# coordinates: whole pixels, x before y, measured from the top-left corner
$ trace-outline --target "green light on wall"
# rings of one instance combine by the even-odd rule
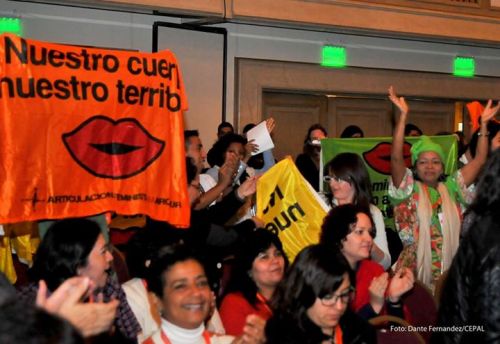
[[[453,74],[454,76],[463,77],[467,77],[471,78],[474,77],[475,73],[475,62],[474,58],[468,57],[456,57],[454,60],[454,67]]]
[[[7,33],[14,33],[12,34],[22,35],[22,24],[20,19],[18,18],[14,18],[0,17],[0,34]]]
[[[321,65],[325,67],[330,67],[341,68],[346,67],[346,50],[344,47],[336,46],[322,46],[322,56]]]

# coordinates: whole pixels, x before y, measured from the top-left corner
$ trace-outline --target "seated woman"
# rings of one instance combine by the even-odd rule
[[[351,204],[345,204],[332,209],[325,218],[322,227],[320,242],[328,247],[340,249],[352,269],[356,274],[356,293],[351,305],[354,311],[364,318],[369,319],[378,315],[383,311],[404,318],[401,302],[401,296],[413,287],[414,279],[410,269],[404,268],[398,271],[393,278],[389,278],[389,274],[377,263],[369,259],[373,240],[373,224],[369,212],[357,205]]]
[[[268,344],[281,343],[285,344],[354,343],[376,343],[375,330],[365,321],[354,314],[347,308],[353,289],[351,285],[351,272],[349,266],[342,255],[337,249],[323,245],[308,246],[298,254],[279,290],[273,303],[276,307],[273,316],[268,320],[265,331]]]
[[[127,265],[131,279],[122,285],[126,294],[128,302],[141,326],[142,330],[138,337],[138,342],[141,343],[155,333],[160,331],[161,318],[155,303],[147,289],[147,282],[146,282],[148,267],[153,259],[163,247],[174,244],[176,238],[165,234],[164,228],[147,226],[138,230],[132,237],[127,244],[126,257]],[[207,327],[211,332],[224,334],[225,332],[217,310],[215,309],[210,320],[207,324]],[[165,226],[176,229],[166,222]]]
[[[444,175],[444,162],[445,156],[442,148],[425,135],[411,147],[411,156],[412,170],[406,167],[403,153],[404,137],[404,130],[410,108],[404,98],[397,96],[392,86],[389,90],[389,98],[399,110],[400,114],[396,120],[391,151],[391,178],[389,188],[389,195],[394,207],[395,224],[404,246],[396,267],[410,267],[420,281],[433,290],[436,282],[443,272],[448,270],[458,247],[462,215],[462,207],[472,198],[465,188],[474,182],[487,158],[488,150],[488,123],[496,114],[500,108],[500,103],[493,107],[490,100],[482,112],[478,143],[474,159],[450,176]]]
[[[34,303],[38,288],[37,281],[45,281],[49,294],[53,292],[65,281],[74,276],[82,276],[90,278],[91,286],[86,297],[87,302],[113,302],[116,298],[119,303],[114,323],[117,330],[112,336],[123,342],[134,341],[141,329],[126,299],[125,294],[116,278],[110,275],[111,271],[111,263],[113,258],[99,226],[93,221],[81,218],[60,220],[49,228],[36,253],[33,266],[29,272],[30,279],[34,283],[21,290],[21,297]]]
[[[372,188],[367,169],[362,160],[357,154],[351,153],[341,153],[328,162],[325,168],[324,182],[328,182],[332,196],[332,204],[333,206],[351,203],[358,205],[369,212],[375,224],[376,233],[372,247],[371,254],[371,258],[382,266],[387,270],[391,264],[391,256],[389,252],[386,231],[383,217],[379,208],[371,203],[372,197]]]
[[[242,335],[248,315],[254,314],[266,320],[272,315],[269,303],[277,286],[283,277],[288,263],[281,242],[278,237],[269,231],[259,228],[242,239],[242,244],[236,255],[236,262],[227,288],[228,292],[223,299],[220,309],[220,314],[227,333],[234,335]]]
[[[147,272],[147,289],[155,295],[153,297],[161,314],[161,331],[142,342],[148,344],[154,343],[193,344],[210,343],[214,344],[221,343],[263,343],[263,332],[254,331],[252,319],[249,320],[248,326],[249,330],[243,334],[242,338],[235,339],[231,336],[210,334],[205,328],[204,322],[210,314],[213,297],[204,269],[199,260],[185,245],[180,244],[164,247],[158,255],[152,260]]]

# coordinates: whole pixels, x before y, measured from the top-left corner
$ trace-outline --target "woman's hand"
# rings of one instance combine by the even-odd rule
[[[231,185],[236,174],[237,169],[239,165],[239,161],[238,157],[234,154],[226,154],[226,158],[224,164],[219,168],[218,177],[218,183],[226,187]]]
[[[107,303],[102,302],[102,293],[94,303],[83,303],[81,300],[89,290],[90,280],[85,277],[74,277],[65,281],[54,292],[51,296],[47,297],[47,288],[44,281],[40,281],[36,301],[37,306],[45,310],[50,313],[55,314],[67,320],[79,330],[84,337],[92,336],[109,330],[115,317],[117,308],[119,304],[119,300],[113,300]]]
[[[251,177],[246,180],[239,186],[237,190],[237,194],[240,199],[243,199],[248,196],[252,195],[256,192],[256,188],[258,177],[254,176],[255,177]]]
[[[390,280],[387,295],[390,302],[395,303],[399,301],[402,295],[413,288],[414,282],[414,276],[412,270],[408,268],[403,268],[398,270],[392,279]]]
[[[271,134],[276,125],[275,122],[274,118],[270,117],[271,118],[266,119],[266,125],[267,131]]]
[[[406,116],[408,114],[409,110],[408,104],[406,102],[404,97],[398,97],[396,94],[393,86],[390,86],[388,90],[389,94],[389,98],[394,105],[400,110],[401,114]]]
[[[259,146],[254,142],[255,140],[253,139],[249,141],[248,141],[246,145],[245,146],[245,156],[243,160],[246,164],[250,158],[251,158],[252,154],[258,152],[259,148]]]
[[[389,277],[387,272],[385,272],[379,276],[374,278],[371,283],[369,287],[370,303],[374,311],[378,314],[381,310],[385,302],[385,294],[389,281]]]
[[[254,314],[251,314],[247,316],[245,325],[243,329],[243,334],[232,342],[234,344],[262,344],[266,342],[265,334],[265,330],[266,320]]]
[[[491,99],[489,100],[488,100],[487,104],[482,113],[480,117],[481,121],[481,126],[486,125],[492,119],[493,119],[498,112],[500,108],[500,100],[495,107],[492,106],[493,103]]]

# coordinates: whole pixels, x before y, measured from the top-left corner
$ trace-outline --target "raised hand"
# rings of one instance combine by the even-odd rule
[[[255,143],[253,139],[249,141],[248,141],[246,145],[245,146],[245,150],[246,154],[244,160],[246,162],[248,162],[249,159],[252,155],[252,153],[258,152],[259,148],[259,146]]]
[[[234,344],[261,344],[266,342],[265,333],[265,329],[266,321],[262,318],[255,314],[251,314],[247,316],[245,325],[243,329],[243,334],[232,342]]]
[[[391,302],[398,302],[402,295],[408,291],[413,288],[414,282],[414,276],[412,270],[408,268],[399,269],[391,280],[390,279],[387,295]]]
[[[493,104],[492,99],[488,100],[487,104],[482,113],[480,119],[481,117],[481,124],[485,124],[495,117],[495,116],[498,112],[500,108],[500,101],[498,102],[496,106],[492,106]]]
[[[93,303],[84,303],[80,300],[89,292],[90,280],[85,277],[73,277],[64,282],[47,298],[47,288],[44,281],[40,281],[36,301],[37,306],[43,308],[48,312],[59,316],[67,320],[71,323],[81,332],[84,337],[92,336],[109,330],[115,317],[117,308],[119,304],[119,300],[113,300],[107,303],[102,302],[102,295]]]
[[[395,106],[399,109],[400,113],[400,120],[406,120],[407,115],[409,111],[409,107],[404,97],[398,97],[396,94],[393,86],[390,86],[388,90],[389,94],[388,97]]]
[[[220,167],[219,172],[219,178],[218,183],[225,185],[223,186],[228,186],[232,183],[239,165],[239,160],[237,156],[233,153],[226,153],[225,163]]]
[[[253,195],[256,191],[256,189],[258,177],[254,176],[255,177],[251,177],[246,180],[238,187],[237,191],[238,197],[242,199],[248,196]]]
[[[275,127],[276,124],[274,118],[270,117],[271,118],[266,119],[266,127],[269,133],[271,133]]]
[[[389,281],[389,277],[387,271],[379,276],[374,278],[371,283],[368,290],[370,295],[370,303],[375,312],[379,313],[383,306],[385,302],[385,294]]]

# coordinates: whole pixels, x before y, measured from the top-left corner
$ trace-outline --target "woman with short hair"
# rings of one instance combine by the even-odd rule
[[[273,303],[276,305],[273,316],[268,320],[266,327],[267,344],[282,344],[370,343],[376,343],[375,331],[370,325],[350,311],[348,306],[353,290],[351,283],[352,278],[350,268],[344,257],[337,249],[323,245],[314,245],[305,248],[298,254],[285,279],[280,285]]]

